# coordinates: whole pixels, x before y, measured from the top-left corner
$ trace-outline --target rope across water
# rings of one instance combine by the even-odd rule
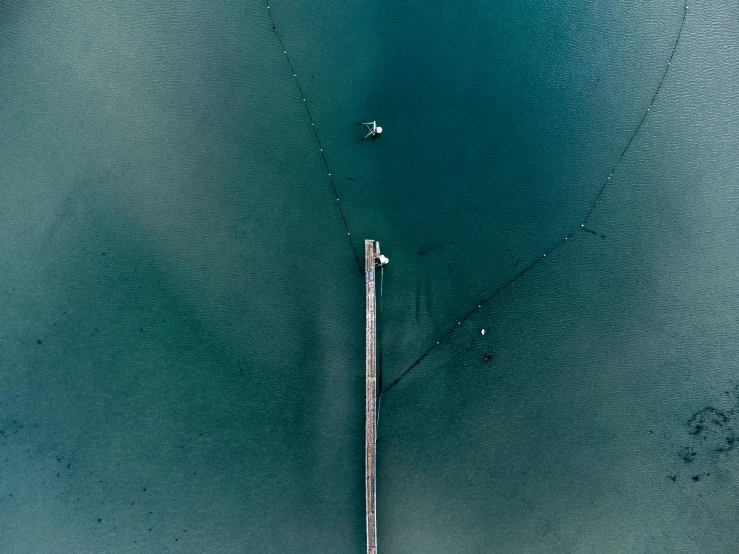
[[[576,232],[581,231],[598,234],[584,226],[589,220],[601,196],[610,182],[614,172],[621,162],[643,124],[647,116],[650,112],[668,72],[679,42],[689,7],[685,5],[677,36],[668,61],[651,100],[640,121],[631,136],[620,156],[611,169],[610,173],[601,186],[594,200],[581,225],[555,244],[545,253],[537,258],[518,273],[482,300],[472,309],[452,326],[410,366],[384,390],[380,392],[380,398],[396,385],[414,369],[443,341],[454,332],[457,328],[485,305],[545,258],[549,254],[567,242]]]
[[[622,161],[651,110],[669,70],[681,37],[689,6],[685,5],[677,36],[665,68],[647,108],[624,148],[598,192],[581,225],[555,244],[548,250],[487,296],[481,300],[442,335],[423,354],[384,390],[380,390],[380,398],[396,385],[414,369],[443,341],[455,331],[458,327],[499,294],[524,275],[552,252],[564,244],[578,231],[583,231],[593,234],[598,234],[586,226],[593,213],[598,202],[611,180],[615,171]],[[271,25],[285,56],[304,104],[327,173],[347,235],[359,272],[363,275],[364,271],[352,239],[348,224],[338,194],[315,124],[311,111],[294,67],[275,25],[270,4],[268,0],[264,3],[268,9]]]
[[[297,75],[297,73],[291,61],[281,37],[277,30],[272,14],[272,10],[268,0],[265,4],[268,10],[270,20],[274,33],[278,40],[294,78],[298,90],[302,99],[318,146],[329,181],[335,197],[341,218],[345,228],[351,249],[358,267],[360,274],[364,276],[364,270],[351,237],[350,231],[330,169],[316,128],[315,123],[306,98]]]

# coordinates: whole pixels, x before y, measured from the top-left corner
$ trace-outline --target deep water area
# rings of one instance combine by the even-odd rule
[[[730,3],[626,2],[272,1],[210,3],[166,0],[34,2],[0,1],[0,307],[0,550],[15,553],[230,552],[365,552],[364,467],[364,239],[378,239],[391,263],[383,270],[378,355],[383,384],[378,446],[378,549],[382,554],[511,553],[736,552],[739,500],[739,202],[738,5]],[[382,125],[382,137],[362,141],[361,120]]]

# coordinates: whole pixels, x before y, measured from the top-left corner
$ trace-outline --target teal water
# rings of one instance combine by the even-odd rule
[[[305,93],[358,252],[364,238],[378,238],[391,261],[384,275],[381,328],[383,382],[385,389],[471,309],[579,226],[643,115],[663,75],[659,94],[587,223],[596,234],[580,231],[467,319],[383,396],[378,447],[379,546],[383,552],[734,552],[739,458],[737,250],[739,235],[737,67],[736,5],[691,4],[670,68],[664,73],[684,14],[680,2],[605,4],[360,2],[295,4],[274,0],[271,14]],[[7,552],[361,552],[364,548],[364,290],[307,113],[262,1],[208,5],[192,2],[0,2],[0,185],[0,228],[3,322],[0,328],[0,536]],[[358,120],[377,119],[385,131],[380,140],[359,142]]]

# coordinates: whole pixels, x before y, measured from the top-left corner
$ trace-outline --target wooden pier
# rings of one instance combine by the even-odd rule
[[[376,407],[376,303],[375,280],[375,240],[365,240],[366,315],[366,467],[366,512],[367,534],[367,554],[377,554],[376,503],[376,434],[377,430]],[[379,242],[376,248],[379,254]]]

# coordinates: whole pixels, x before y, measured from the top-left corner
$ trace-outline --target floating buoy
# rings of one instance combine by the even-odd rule
[[[362,125],[367,128],[368,132],[360,141],[370,137],[375,138],[382,133],[382,127],[378,126],[375,121],[370,122],[362,122],[357,124]]]
[[[481,332],[481,333],[484,337],[485,333],[485,329],[482,329]]]

